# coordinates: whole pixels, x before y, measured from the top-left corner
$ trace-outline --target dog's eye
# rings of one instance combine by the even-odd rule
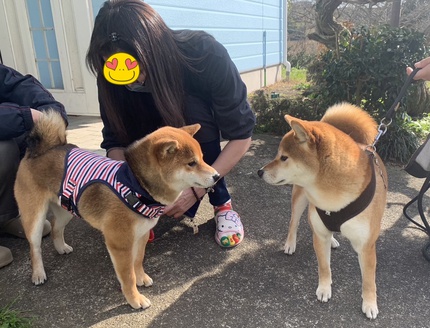
[[[286,156],[281,156],[280,159],[281,161],[285,161],[289,158]]]
[[[193,167],[198,164],[197,163],[196,161],[191,161],[193,162],[189,162],[188,165],[188,166]]]

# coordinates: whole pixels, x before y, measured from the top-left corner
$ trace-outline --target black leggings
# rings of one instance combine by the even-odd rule
[[[14,184],[20,160],[20,151],[18,145],[15,140],[9,140],[5,141],[0,141],[0,224],[16,217],[19,213],[16,201],[14,195]]]

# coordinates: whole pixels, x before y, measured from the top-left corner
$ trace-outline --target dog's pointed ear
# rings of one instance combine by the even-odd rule
[[[301,120],[293,117],[289,115],[285,115],[284,117],[287,122],[291,127],[294,132],[295,136],[299,142],[306,142],[310,140],[310,138],[307,130],[304,124],[303,125],[304,121]]]
[[[181,127],[181,129],[185,131],[191,135],[192,137],[201,127],[201,125],[197,123],[198,124],[189,125]]]
[[[295,119],[294,117],[289,115],[285,115],[284,118],[287,123],[291,126],[291,121]]]
[[[157,145],[156,150],[158,154],[164,157],[165,156],[169,154],[174,154],[177,150],[179,146],[179,145],[178,141],[169,139],[170,140],[165,139],[163,140],[159,140],[157,143]]]

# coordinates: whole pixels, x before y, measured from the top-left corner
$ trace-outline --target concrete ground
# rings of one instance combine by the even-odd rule
[[[242,244],[232,249],[221,249],[214,241],[214,225],[210,205],[204,201],[196,220],[200,225],[198,234],[194,234],[190,222],[162,218],[155,230],[158,239],[147,247],[145,263],[146,272],[154,279],[153,287],[140,289],[153,303],[147,310],[133,310],[122,296],[111,262],[100,233],[81,220],[75,218],[66,229],[66,240],[75,249],[70,255],[57,255],[49,236],[43,241],[43,257],[48,280],[43,286],[32,286],[28,242],[24,240],[0,235],[0,244],[11,249],[15,258],[12,264],[0,270],[0,308],[14,301],[13,308],[24,311],[35,318],[34,327],[98,327],[209,327],[259,328],[264,327],[350,327],[419,328],[430,327],[430,263],[422,256],[421,249],[429,239],[427,235],[417,229],[402,214],[403,207],[418,191],[423,181],[407,175],[400,166],[388,165],[389,181],[388,203],[377,248],[378,259],[377,276],[379,317],[371,322],[361,312],[361,279],[357,257],[346,239],[338,235],[341,246],[332,252],[333,296],[327,304],[318,302],[315,295],[317,284],[317,267],[309,225],[303,217],[299,230],[297,251],[292,257],[283,253],[290,212],[290,186],[275,187],[265,184],[256,174],[257,170],[275,155],[280,138],[267,135],[255,135],[252,145],[244,158],[227,177],[235,208],[240,214],[245,227],[245,238]],[[99,148],[101,124],[99,118],[81,117],[70,117],[69,141],[80,146],[104,154]]]

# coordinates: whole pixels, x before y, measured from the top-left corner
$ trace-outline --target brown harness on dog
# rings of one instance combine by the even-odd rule
[[[341,211],[333,212],[325,211],[321,209],[317,208],[316,209],[322,221],[328,230],[335,232],[340,232],[340,226],[347,221],[360,213],[367,208],[374,196],[376,187],[376,183],[375,170],[373,160],[373,154],[369,154],[369,158],[372,174],[370,182],[358,198],[347,206],[340,210]]]

